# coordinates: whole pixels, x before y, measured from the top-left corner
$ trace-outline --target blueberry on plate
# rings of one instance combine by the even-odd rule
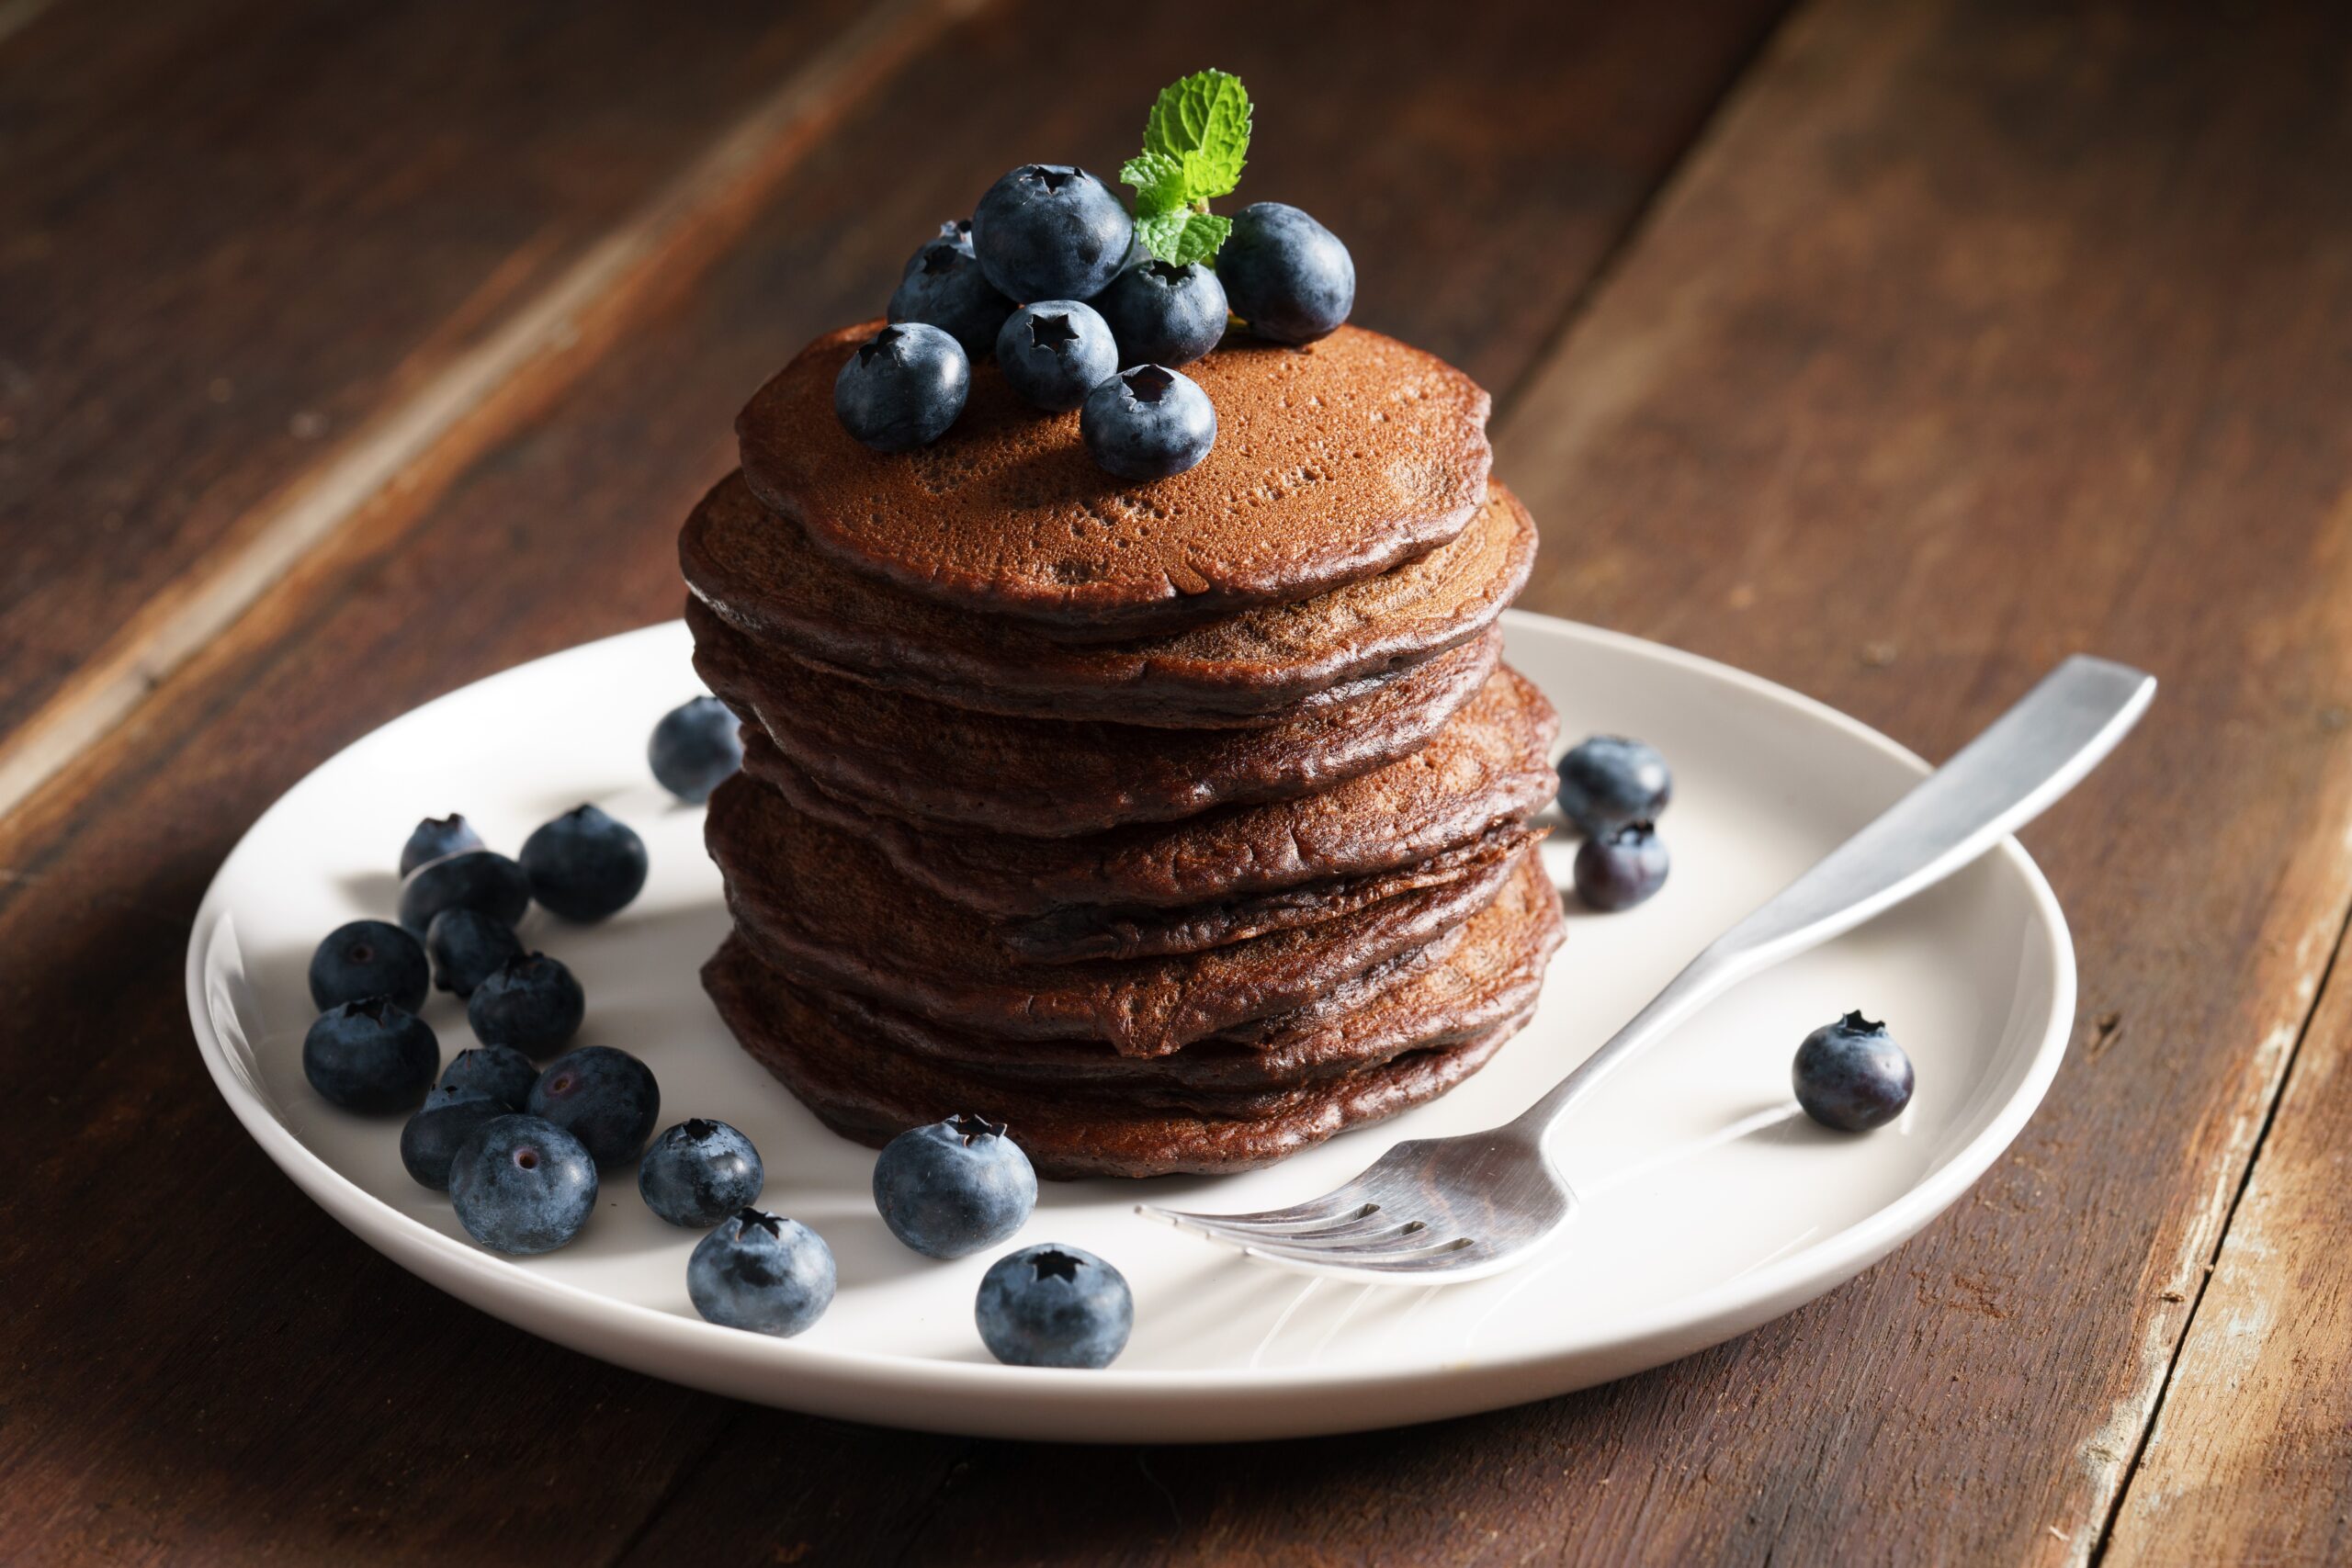
[[[708,1228],[755,1201],[763,1188],[764,1169],[759,1154],[746,1135],[724,1122],[697,1118],[672,1126],[655,1138],[640,1158],[638,1181],[641,1197],[656,1215],[671,1224],[690,1228]]]
[[[402,1163],[413,1179],[430,1190],[447,1190],[451,1163],[459,1147],[487,1122],[513,1113],[514,1108],[499,1099],[475,1089],[444,1086],[435,1088],[402,1128],[399,1146]]]
[[[571,1050],[548,1065],[534,1085],[526,1109],[570,1131],[588,1150],[601,1168],[625,1165],[638,1158],[657,1122],[661,1099],[654,1075],[641,1061],[626,1052],[602,1045]]]
[[[1181,266],[1153,258],[1125,269],[1093,304],[1113,331],[1121,365],[1154,364],[1173,367],[1197,360],[1216,347],[1227,328],[1229,310],[1226,292],[1215,271],[1199,262]]]
[[[345,1110],[372,1115],[407,1110],[416,1105],[431,1086],[439,1064],[438,1042],[433,1029],[412,1012],[379,996],[337,1005],[322,1014],[306,1032],[301,1059],[306,1077],[322,1098]]]
[[[517,862],[486,849],[464,851],[422,865],[409,875],[401,888],[399,923],[419,938],[426,932],[435,916],[450,908],[471,908],[511,927],[519,921],[529,905],[529,884]]]
[[[718,786],[740,769],[743,754],[737,716],[715,696],[698,695],[665,715],[656,725],[648,746],[649,763],[656,780],[679,799],[691,804],[703,804]]]
[[[469,1089],[488,1094],[516,1112],[524,1111],[539,1069],[524,1054],[506,1045],[481,1045],[460,1051],[442,1073],[438,1087]]]
[[[1110,327],[1091,307],[1075,300],[1053,299],[1026,305],[1005,321],[996,342],[996,353],[1007,381],[1023,400],[1040,409],[1059,412],[1079,408],[1090,391],[1118,369],[1118,353]]]
[[[1011,1365],[1095,1369],[1108,1366],[1124,1349],[1133,1326],[1132,1292],[1118,1269],[1080,1248],[1046,1244],[1018,1250],[996,1261],[984,1276],[976,1299],[976,1320],[981,1338],[996,1359]]]
[[[385,997],[410,1012],[422,1008],[431,978],[424,951],[413,936],[398,926],[378,919],[360,919],[342,925],[321,942],[311,961],[307,978],[314,1004],[322,1010],[371,997]]]
[[[648,874],[648,853],[639,834],[594,806],[584,804],[537,829],[524,843],[519,859],[536,900],[560,918],[583,923],[604,919],[628,905],[640,892]]]
[[[717,1325],[781,1337],[796,1336],[809,1327],[827,1311],[836,1291],[834,1257],[820,1236],[799,1223],[746,1207],[722,1222],[694,1247],[687,1269],[688,1292],[703,1318]]]
[[[1348,250],[1329,231],[1302,210],[1281,203],[1261,202],[1234,214],[1233,226],[1217,256],[1216,270],[1231,309],[1257,336],[1286,344],[1304,344],[1329,335],[1347,320],[1352,306],[1356,277]]]
[[[431,961],[435,986],[460,998],[469,998],[482,981],[525,951],[510,925],[479,910],[457,906],[435,914],[426,930],[424,950]]]
[[[576,1033],[584,1017],[584,996],[579,983],[561,962],[536,953],[513,958],[481,981],[468,998],[467,1017],[475,1035],[484,1045],[507,1045],[537,1059],[552,1054]]]
[[[1181,474],[1203,461],[1214,445],[1217,428],[1216,414],[1206,393],[1190,378],[1156,365],[1145,365],[1123,371],[1097,386],[1082,405],[1080,427],[1084,442],[1099,466],[1122,479],[1148,479]]]
[[[1671,799],[1671,773],[1662,755],[1645,742],[1616,736],[1593,736],[1566,752],[1557,765],[1557,798],[1561,810],[1578,832],[1589,838],[1634,821],[1656,821]]]
[[[1581,844],[1573,862],[1574,885],[1580,900],[1594,910],[1615,913],[1634,907],[1652,897],[1666,881],[1670,864],[1667,849],[1653,825],[1644,820],[1611,829]]]
[[[404,878],[425,863],[468,850],[484,847],[482,839],[462,815],[455,814],[443,818],[422,818],[408,839],[398,860],[399,875]]]
[[[990,284],[1013,301],[1091,299],[1109,284],[1127,256],[1134,235],[1132,220],[1123,202],[1097,177],[1076,166],[1031,164],[1006,173],[982,197],[973,213],[971,236],[975,254]]]
[[[913,1250],[936,1258],[962,1258],[1009,1238],[1028,1220],[1037,1199],[1037,1179],[1028,1157],[1005,1134],[1005,1125],[970,1115],[959,1115],[899,1134],[880,1152],[871,1181],[876,1207],[892,1234]]]
[[[1872,1130],[1895,1119],[1910,1102],[1915,1086],[1915,1072],[1906,1053],[1889,1035],[1883,1022],[1866,1020],[1859,1010],[1810,1032],[1796,1053],[1792,1070],[1792,1087],[1800,1105],[1815,1122],[1835,1130],[1858,1133]]]
[[[457,1150],[448,1166],[448,1189],[457,1218],[474,1241],[492,1250],[513,1255],[541,1254],[563,1247],[577,1235],[593,1213],[599,1182],[594,1163],[576,1137],[537,1116],[509,1114],[485,1121]]]
[[[886,311],[890,323],[919,322],[937,327],[955,338],[974,364],[994,352],[998,332],[1016,306],[989,282],[974,255],[968,221],[943,223],[939,236],[925,243],[909,261]]]
[[[853,437],[877,453],[900,453],[929,446],[944,434],[963,411],[968,394],[970,373],[968,355],[955,338],[938,327],[911,321],[885,327],[855,349],[843,363],[835,381],[834,404],[839,421]]]

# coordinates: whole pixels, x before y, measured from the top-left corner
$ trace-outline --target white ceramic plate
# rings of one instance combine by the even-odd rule
[[[699,988],[696,970],[727,930],[718,876],[700,847],[702,811],[673,804],[647,774],[643,743],[658,716],[696,690],[682,625],[651,627],[533,662],[433,702],[345,750],[270,807],[224,863],[199,910],[187,970],[194,1032],[221,1093],[261,1147],[339,1222],[403,1267],[492,1314],[591,1355],[718,1393],[831,1416],[968,1434],[1079,1440],[1251,1439],[1399,1425],[1549,1396],[1659,1364],[1739,1334],[1844,1281],[1935,1218],[2007,1147],[2040,1100],[2065,1048],[2075,995],[2071,943],[2050,888],[2015,841],[1900,910],[1727,995],[1599,1091],[1558,1134],[1561,1161],[1586,1204],[1555,1244],[1518,1271],[1452,1288],[1335,1285],[1281,1272],[1132,1214],[1138,1197],[1233,1212],[1279,1207],[1334,1187],[1397,1139],[1468,1131],[1511,1116],[1588,1053],[1712,937],[1894,799],[1924,771],[1919,760],[1854,721],[1777,686],[1683,653],[1544,617],[1511,616],[1508,656],[1558,704],[1567,739],[1606,730],[1655,742],[1676,768],[1669,883],[1649,904],[1617,917],[1576,912],[1537,1019],[1480,1075],[1439,1101],[1258,1172],[1218,1179],[1050,1184],[1018,1243],[1074,1243],[1116,1264],[1135,1289],[1136,1329],[1122,1359],[1099,1373],[999,1367],[976,1337],[971,1303],[990,1255],[935,1264],[898,1246],[870,1204],[871,1152],[831,1134],[734,1047]],[[645,835],[653,874],[640,900],[604,926],[567,927],[534,908],[524,934],[575,968],[591,1002],[581,1043],[622,1046],[649,1061],[663,1089],[663,1123],[707,1113],[739,1124],[761,1148],[770,1175],[763,1204],[816,1227],[837,1254],[841,1292],[823,1321],[788,1342],[705,1325],[687,1302],[684,1264],[696,1236],[652,1218],[625,1171],[608,1179],[588,1232],[566,1251],[518,1262],[471,1247],[441,1196],[412,1184],[397,1158],[398,1122],[345,1115],[311,1091],[299,1067],[310,951],[343,920],[393,911],[395,853],[419,816],[461,809],[510,853],[534,825],[592,799]],[[1886,1019],[1917,1062],[1917,1098],[1896,1124],[1860,1138],[1819,1131],[1794,1109],[1788,1064],[1804,1032],[1852,1007]],[[470,1041],[459,1007],[437,994],[426,1010],[450,1055]]]

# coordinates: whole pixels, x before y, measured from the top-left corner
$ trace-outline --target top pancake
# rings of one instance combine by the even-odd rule
[[[818,548],[903,591],[962,608],[1022,617],[1070,640],[1117,640],[1203,625],[1254,604],[1295,602],[1386,570],[1454,537],[1484,502],[1491,455],[1485,431],[1489,399],[1475,382],[1438,359],[1378,334],[1350,326],[1302,349],[1238,337],[1183,369],[1212,399],[1219,434],[1208,457],[1187,473],[1152,481],[1123,481],[1097,466],[1080,439],[1078,412],[1045,413],[1024,405],[992,365],[976,370],[965,412],[940,443],[910,453],[877,455],[854,441],[834,416],[831,389],[842,364],[882,322],[871,322],[819,338],[756,394],[738,419],[744,475],[762,502],[803,525]]]
[[[1466,641],[1489,626],[1524,583],[1533,558],[1537,533],[1525,509],[1498,483],[1464,532],[1420,558],[1305,601],[1253,607],[1204,627],[1130,642],[1073,646],[1015,619],[974,614],[899,592],[840,564],[810,544],[805,529],[763,506],[738,473],[720,482],[697,507],[681,534],[681,567],[695,595],[754,639],[780,643],[804,662],[874,684],[933,697],[968,709],[1016,716],[1106,719],[1173,728],[1240,727],[1275,722],[1302,703],[1348,700],[1381,676]]]

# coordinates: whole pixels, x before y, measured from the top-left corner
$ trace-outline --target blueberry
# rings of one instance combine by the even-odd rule
[[[631,902],[644,886],[648,872],[647,851],[639,835],[594,805],[582,805],[537,829],[525,842],[519,859],[536,900],[560,918],[587,923],[605,919]]]
[[[974,364],[994,352],[999,331],[1015,305],[989,283],[974,255],[968,221],[944,223],[939,236],[924,243],[909,261],[886,311],[890,323],[919,322],[935,326],[955,338]]]
[[[398,862],[399,875],[404,878],[424,863],[468,850],[483,848],[483,840],[461,814],[455,814],[443,818],[427,818],[421,820],[407,840]]]
[[[990,284],[1015,302],[1091,299],[1108,285],[1125,261],[1134,236],[1132,221],[1123,203],[1095,176],[1073,165],[1027,164],[1005,174],[983,197],[973,213],[971,236],[976,255]]]
[[[976,1302],[976,1319],[982,1340],[998,1360],[1012,1365],[1098,1369],[1108,1365],[1123,1351],[1132,1329],[1132,1294],[1121,1273],[1102,1260],[1078,1248],[1046,1244],[1022,1249],[999,1259],[983,1277]]]
[[[523,1053],[503,1045],[481,1045],[460,1051],[440,1076],[440,1087],[469,1089],[488,1094],[516,1112],[524,1110],[539,1069]]]
[[[834,1259],[823,1239],[797,1222],[746,1207],[723,1222],[694,1247],[687,1269],[688,1292],[702,1317],[717,1325],[781,1337],[796,1336],[812,1325],[831,1303],[837,1284]]]
[[[322,1098],[345,1110],[372,1114],[403,1111],[415,1106],[430,1087],[439,1065],[438,1043],[433,1029],[411,1012],[380,996],[340,1004],[322,1013],[307,1031],[301,1054],[305,1077]]]
[[[538,1117],[510,1114],[486,1121],[456,1151],[448,1168],[448,1187],[457,1218],[475,1242],[498,1252],[521,1255],[546,1253],[566,1245],[579,1234],[593,1212],[598,1190],[597,1169],[585,1148],[570,1133]]]
[[[478,910],[457,906],[435,914],[427,929],[424,948],[432,962],[435,985],[461,998],[469,997],[483,980],[525,951],[510,925]]]
[[[425,953],[413,936],[398,926],[377,919],[360,919],[340,926],[319,944],[311,961],[308,976],[313,1003],[322,1010],[375,996],[386,997],[409,1012],[422,1009],[430,978]]]
[[[401,925],[421,938],[427,931],[434,917],[448,908],[470,908],[511,926],[518,922],[527,908],[530,895],[527,880],[517,863],[492,851],[468,850],[424,864],[407,877],[401,890],[399,916]]]
[[[1011,1237],[1028,1220],[1037,1199],[1037,1178],[1025,1154],[1005,1135],[1005,1127],[977,1116],[959,1115],[899,1134],[883,1150],[875,1166],[871,1185],[876,1207],[892,1234],[911,1249],[935,1258],[962,1258]]]
[[[641,1157],[638,1179],[640,1194],[652,1213],[673,1224],[703,1229],[716,1224],[731,1213],[754,1202],[763,1187],[764,1170],[759,1154],[747,1137],[727,1122],[695,1118],[669,1128],[653,1140]]]
[[[1600,836],[1584,840],[1574,860],[1574,884],[1579,898],[1589,908],[1603,912],[1623,911],[1646,900],[1663,886],[1670,865],[1666,846],[1649,822],[1637,822],[1609,829]]]
[[[530,1094],[526,1110],[571,1132],[589,1151],[600,1168],[625,1165],[638,1158],[658,1121],[660,1096],[654,1075],[640,1060],[625,1052],[602,1045],[572,1049],[551,1063],[539,1076]]]
[[[1914,1069],[1906,1054],[1887,1033],[1884,1023],[1867,1020],[1859,1010],[1810,1032],[1795,1055],[1792,1071],[1792,1087],[1803,1110],[1816,1122],[1836,1130],[1859,1133],[1872,1130],[1895,1119],[1910,1102],[1915,1084]]]
[[[1233,310],[1257,336],[1282,344],[1301,344],[1327,336],[1347,320],[1352,305],[1356,276],[1347,248],[1331,232],[1302,210],[1279,203],[1261,202],[1238,211],[1216,260],[1216,270]]]
[[[466,1141],[487,1122],[514,1113],[512,1106],[479,1089],[444,1085],[430,1091],[424,1105],[405,1123],[399,1144],[401,1161],[413,1179],[431,1190],[447,1190],[452,1159]]]
[[[996,353],[1007,380],[1018,395],[1035,407],[1058,412],[1079,408],[1092,389],[1118,370],[1118,354],[1109,325],[1091,307],[1074,300],[1056,299],[1026,305],[1005,321],[996,342]]]
[[[513,958],[478,985],[468,1000],[468,1021],[483,1045],[509,1045],[534,1058],[549,1055],[576,1033],[584,1016],[584,996],[579,984],[561,962],[536,953]]]
[[[656,725],[648,746],[649,763],[657,781],[678,798],[690,804],[702,804],[718,786],[740,769],[743,755],[738,716],[715,696],[699,695],[665,715]]]
[[[1177,367],[1198,359],[1216,348],[1226,332],[1229,312],[1225,288],[1215,272],[1201,263],[1180,266],[1154,259],[1125,269],[1093,303],[1114,333],[1120,364]]]
[[[944,434],[963,411],[969,389],[969,360],[963,347],[948,333],[928,323],[910,322],[884,327],[847,357],[836,378],[833,403],[841,423],[857,441],[880,453],[899,453],[928,446]]]
[[[1653,747],[1637,740],[1613,736],[1593,736],[1567,751],[1557,763],[1559,807],[1577,830],[1588,838],[1634,821],[1656,821],[1671,799],[1671,773],[1664,759]]]
[[[1098,465],[1123,479],[1155,479],[1184,472],[1204,458],[1216,439],[1216,414],[1206,394],[1190,378],[1153,364],[1125,370],[1098,386],[1087,398],[1081,414],[1081,435]]]

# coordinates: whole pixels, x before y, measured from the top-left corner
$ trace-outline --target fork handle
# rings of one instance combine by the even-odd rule
[[[1672,1024],[1737,981],[1835,937],[1962,869],[2064,795],[2118,744],[2151,702],[2157,682],[2147,673],[2108,660],[2078,655],[2065,660],[2012,708],[1898,802],[1711,944],[1611,1038],[1510,1125],[1538,1137],[1612,1070],[1663,1035]]]

